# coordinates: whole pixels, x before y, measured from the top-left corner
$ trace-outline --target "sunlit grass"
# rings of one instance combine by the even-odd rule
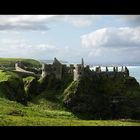
[[[16,102],[7,100],[3,98],[0,98],[0,126],[140,126],[140,122],[139,121],[127,120],[82,120],[78,118],[72,113],[68,111],[62,110],[56,110],[44,108],[39,104],[28,103],[28,106],[21,105],[21,104]]]
[[[3,126],[140,126],[140,122],[127,121],[113,120],[115,121],[109,120],[105,120],[107,121],[101,120],[81,120],[69,119],[53,118],[37,117],[29,117],[13,116],[0,116],[0,125]]]
[[[40,67],[41,66],[39,61],[32,59],[18,58],[0,58],[0,64],[3,66],[7,66],[5,67],[10,66],[14,66],[17,61],[21,61],[23,63],[28,64],[26,65],[31,66]]]

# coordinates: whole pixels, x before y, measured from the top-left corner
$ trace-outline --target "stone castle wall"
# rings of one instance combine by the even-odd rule
[[[72,64],[71,63],[69,67],[66,67],[68,66],[61,64],[55,57],[54,60],[53,64],[42,64],[42,77],[44,77],[51,74],[51,73],[55,74],[56,78],[61,80],[64,73],[71,74],[73,74],[73,79],[74,81],[80,79],[80,77],[81,77],[86,74],[86,70],[90,71],[93,75],[102,76],[114,77],[115,76],[120,77],[124,77],[129,76],[129,69],[128,71],[127,67],[122,67],[120,71],[118,67],[113,67],[113,69],[114,70],[110,71],[107,66],[105,71],[102,71],[100,66],[96,67],[95,70],[94,72],[94,70],[90,70],[89,66],[84,66],[84,61],[82,58],[81,64],[78,64],[75,66]]]
[[[76,65],[74,72],[74,81],[77,80],[84,75],[85,75],[86,71],[84,70],[87,69],[94,75],[101,76],[114,77],[118,76],[116,77],[128,77],[129,75],[129,71],[127,67],[123,67],[122,65],[120,72],[118,67],[113,67],[113,71],[109,71],[108,67],[107,66],[105,71],[102,71],[100,66],[96,67],[95,70],[94,72],[94,70],[90,70],[89,66],[88,65],[85,67],[84,68],[84,63],[83,58],[81,64]]]
[[[55,75],[57,79],[61,79],[62,77],[62,65],[55,57],[53,64],[42,64],[42,77],[44,77],[51,74],[55,74]]]

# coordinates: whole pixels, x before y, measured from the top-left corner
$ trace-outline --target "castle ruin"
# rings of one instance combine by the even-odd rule
[[[106,67],[105,71],[103,71],[101,70],[101,66],[95,67],[95,72],[94,70],[90,70],[89,65],[88,64],[85,68],[84,63],[83,57],[82,60],[81,64],[77,64],[75,67],[74,72],[74,81],[81,79],[79,78],[85,75],[86,73],[85,69],[87,69],[91,72],[92,72],[93,75],[102,76],[113,77],[117,76],[118,77],[129,77],[129,71],[127,67],[125,66],[124,68],[122,65],[122,70],[121,68],[120,72],[117,66],[115,67],[113,67],[113,71],[109,71],[108,67],[106,65]]]
[[[40,76],[45,77],[48,75],[53,74],[54,74],[56,78],[61,80],[62,78],[62,70],[65,66],[66,65],[62,65],[55,57],[53,63],[54,64],[42,64],[42,75]]]
[[[107,66],[105,67],[105,71],[103,71],[101,70],[101,66],[95,67],[95,71],[90,69],[89,65],[84,65],[84,60],[82,57],[81,64],[76,64],[75,66],[72,64],[71,63],[69,67],[60,63],[55,57],[53,63],[54,64],[42,64],[42,75],[40,76],[44,77],[48,75],[53,74],[55,75],[57,79],[61,80],[63,76],[64,73],[71,74],[73,75],[73,79],[74,81],[78,80],[83,76],[86,74],[85,68],[86,70],[88,69],[93,75],[102,76],[115,77],[113,76],[122,77],[128,77],[129,75],[129,71],[127,67],[125,66],[124,68],[123,65],[120,71],[119,71],[118,67],[113,67],[113,70],[111,71],[110,72]]]
[[[52,64],[42,64],[42,72],[41,77],[43,78],[51,74],[54,74],[56,78],[57,79],[62,80],[62,77],[66,74],[73,76],[73,80],[75,81],[80,79],[82,76],[87,75],[87,71],[90,72],[91,75],[101,76],[114,77],[129,77],[129,71],[127,67],[122,66],[121,69],[120,71],[119,68],[120,67],[114,66],[112,70],[109,70],[107,66],[105,67],[105,71],[102,71],[101,66],[99,66],[95,67],[95,70],[91,70],[89,66],[90,65],[84,65],[84,60],[82,57],[81,64],[75,64],[77,65],[71,64],[68,66],[64,64],[61,64],[55,57],[54,60]],[[15,65],[15,69],[18,73],[18,71],[26,73],[33,75],[35,75],[35,73],[30,71],[25,70],[25,69],[24,65],[20,62],[17,62]]]

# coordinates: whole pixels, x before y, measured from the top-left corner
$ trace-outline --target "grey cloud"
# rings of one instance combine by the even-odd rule
[[[120,18],[129,24],[136,26],[140,26],[140,15],[119,15]]]
[[[140,27],[131,28],[127,27],[123,27],[121,28],[103,28],[81,36],[81,40],[83,47],[101,47],[99,46],[106,47],[127,47],[140,46]]]
[[[47,30],[49,29],[47,25],[48,21],[55,16],[47,15],[13,15],[15,16],[11,15],[0,15],[0,30],[3,30],[1,31],[6,30]]]
[[[49,27],[45,26],[47,25],[39,24],[31,24],[27,25],[0,25],[0,30],[3,30],[1,31],[6,30],[44,30],[42,31],[46,30],[49,30]]]
[[[85,27],[91,25],[91,23],[96,21],[99,17],[100,16],[94,15],[61,15],[5,15],[0,15],[0,30],[48,30],[48,26],[46,24],[50,22],[51,21],[55,22],[56,21],[60,21],[69,23],[73,25],[73,26],[80,27]]]

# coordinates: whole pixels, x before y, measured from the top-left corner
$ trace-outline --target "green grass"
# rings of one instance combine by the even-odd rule
[[[28,66],[29,67],[40,67],[41,65],[39,61],[32,59],[18,58],[0,58],[0,65],[4,66],[5,67],[14,67],[15,63],[18,61],[19,61]]]
[[[38,96],[34,97],[32,101],[27,103],[29,104],[26,106],[23,105],[14,101],[10,101],[4,98],[0,98],[0,126],[140,126],[140,121],[128,120],[84,120],[80,119],[71,112],[70,112],[65,108],[63,107],[62,102],[62,98],[61,100],[62,93],[61,91],[45,90],[45,91],[39,94]],[[1,82],[9,80],[9,79],[13,77],[10,75],[12,75],[16,76],[17,75],[11,72],[5,72],[0,70],[0,76]],[[27,80],[31,81],[33,77],[28,77]]]
[[[32,103],[29,103],[28,106],[25,106],[13,101],[10,101],[3,98],[0,98],[0,126],[140,126],[140,122],[139,121],[127,120],[82,120],[78,119],[75,115],[70,112],[62,110],[55,110],[44,108],[41,104],[37,105]]]
[[[0,82],[6,81],[12,76],[8,75],[7,74],[7,73],[1,70],[0,71]]]
[[[19,103],[2,98],[0,98],[0,115],[5,115],[18,116],[35,117],[44,117],[59,118],[59,117],[68,119],[75,118],[76,120],[76,117],[70,112],[66,111],[54,110],[44,109],[41,105],[37,105],[32,103],[28,103],[28,106],[25,106]]]
[[[63,106],[61,97],[62,95],[62,91],[45,90],[45,91],[40,94],[33,99],[32,102],[39,105],[44,109],[55,110],[65,110],[67,109]]]
[[[13,76],[17,78],[19,78],[18,75],[15,74],[15,73],[8,71],[7,72],[2,70],[0,70],[0,82],[6,81],[12,79]]]
[[[59,118],[61,119],[57,119],[51,118],[35,117],[27,117],[11,116],[0,116],[0,125],[3,126],[140,126],[140,122],[127,121],[113,120],[115,121],[107,120],[108,121],[100,120],[86,120],[88,121],[83,120],[79,120],[69,119],[70,120],[64,119]]]

